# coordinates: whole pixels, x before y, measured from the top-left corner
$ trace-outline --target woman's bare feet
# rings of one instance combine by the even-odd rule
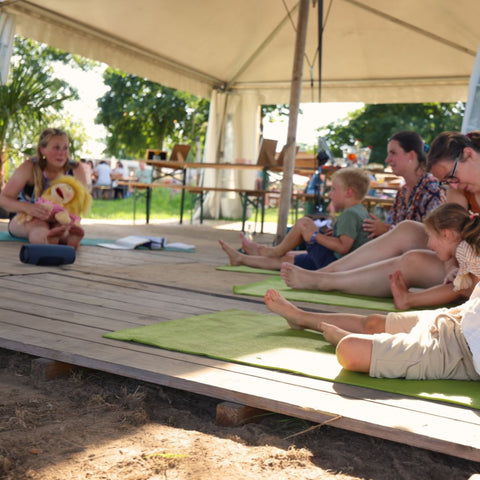
[[[46,235],[45,239],[47,244],[59,244],[62,237],[65,233],[66,229],[66,226],[57,226],[59,227],[54,227],[49,230],[46,234]],[[45,243],[43,242],[32,241],[32,237],[35,237],[35,235],[30,235],[30,242],[33,243]]]
[[[406,310],[410,307],[408,299],[411,294],[406,283],[404,278],[400,271],[397,271],[390,275],[390,285],[392,294],[396,308],[400,310]]]
[[[304,269],[291,263],[283,262],[280,271],[281,278],[283,279],[287,286],[297,289],[319,289],[317,281],[317,277],[316,272],[309,270]]]
[[[303,312],[286,299],[275,289],[268,289],[264,297],[264,302],[270,311],[285,318],[292,329],[301,330],[305,328],[302,323],[301,317]]]
[[[81,226],[74,224],[69,229],[66,239],[66,244],[76,249],[79,247],[81,241],[85,234],[84,230]]]
[[[323,322],[320,322],[319,326],[326,341],[333,345],[337,345],[340,340],[347,335],[351,333],[338,327],[334,325]]]
[[[243,254],[231,247],[222,240],[219,240],[219,243],[224,252],[228,255],[230,263],[232,266],[236,266],[243,265],[242,258]]]
[[[258,243],[251,240],[242,232],[240,232],[241,243],[242,249],[246,254],[253,255],[259,255],[259,245]]]

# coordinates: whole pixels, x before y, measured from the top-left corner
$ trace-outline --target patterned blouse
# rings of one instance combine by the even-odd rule
[[[412,220],[421,222],[427,214],[445,202],[445,191],[441,188],[437,179],[430,172],[425,172],[420,179],[411,192],[407,197],[407,188],[404,184],[397,194],[391,212],[385,222],[393,226],[404,220]]]

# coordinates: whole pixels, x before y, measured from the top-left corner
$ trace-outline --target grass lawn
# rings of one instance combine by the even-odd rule
[[[169,189],[158,188],[152,190],[151,208],[150,216],[151,220],[178,219],[180,212],[181,196],[180,192],[174,192]],[[91,213],[85,218],[96,219],[125,220],[133,220],[133,197],[123,199],[115,200],[94,200],[92,206]],[[145,219],[145,197],[136,200],[136,219]],[[266,210],[265,221],[270,222],[277,222],[278,208],[269,208]],[[187,193],[185,201],[184,217],[189,219],[190,213],[190,199]],[[240,219],[227,219],[232,220],[240,221]]]

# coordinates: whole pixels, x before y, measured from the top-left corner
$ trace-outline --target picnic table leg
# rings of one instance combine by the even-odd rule
[[[242,222],[242,232],[245,232],[246,214],[247,210],[248,196],[246,193],[240,193],[242,200],[243,209]]]
[[[185,195],[186,177],[186,173],[187,171],[185,167],[183,170],[182,186],[183,186],[181,193],[181,198],[180,217],[180,222],[178,223],[182,224],[183,222],[183,215],[184,207]]]
[[[150,217],[151,199],[151,187],[147,187],[146,194],[146,224],[149,224]]]
[[[134,187],[133,202],[133,224],[135,224],[136,214],[136,207],[137,191],[137,187]]]
[[[264,231],[265,209],[266,192],[268,189],[268,181],[269,183],[268,174],[268,167],[265,167],[263,171],[262,189],[264,193],[262,194],[261,213],[261,232],[263,235]]]
[[[266,195],[267,194],[263,193],[261,199],[261,231],[262,235],[264,232],[264,228],[265,212],[265,201]],[[265,190],[264,191],[265,193]]]

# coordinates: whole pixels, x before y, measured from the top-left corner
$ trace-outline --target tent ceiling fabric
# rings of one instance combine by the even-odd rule
[[[17,33],[96,60],[163,84],[209,98],[212,88],[262,92],[264,103],[289,103],[298,8],[296,0],[144,0],[137,2],[122,0],[39,0],[13,2],[6,0],[1,8],[17,16]],[[321,101],[381,103],[443,101],[466,101],[469,81],[479,42],[480,0],[324,0],[324,22]],[[313,7],[310,12],[303,80],[302,102],[318,102],[317,8]]]

